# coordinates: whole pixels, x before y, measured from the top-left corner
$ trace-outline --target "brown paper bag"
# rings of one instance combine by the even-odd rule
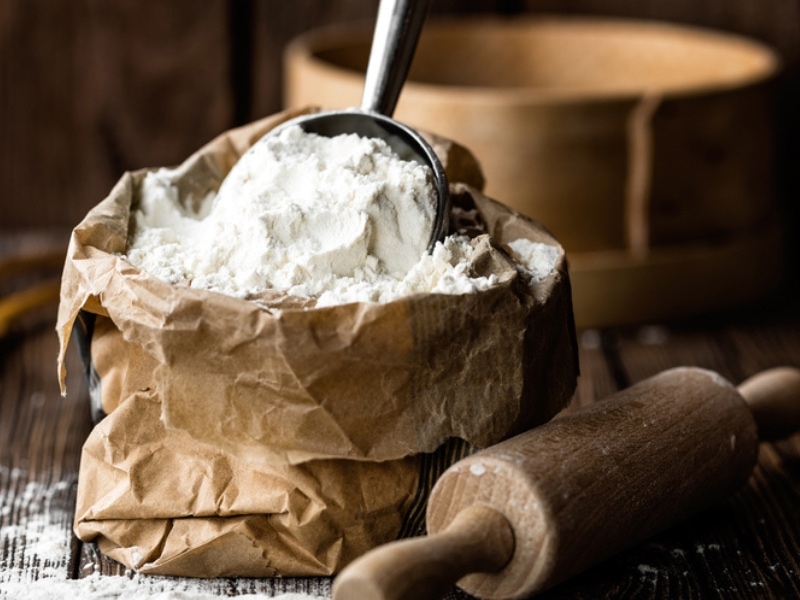
[[[419,533],[428,490],[439,473],[460,456],[548,420],[567,403],[576,386],[577,362],[568,273],[562,248],[542,227],[480,194],[481,177],[473,156],[451,141],[429,138],[446,168],[454,204],[450,227],[474,234],[472,270],[476,275],[497,274],[498,284],[481,293],[460,295],[419,294],[384,304],[358,303],[323,308],[273,292],[258,298],[259,303],[163,282],[134,267],[124,258],[130,217],[145,171],[126,174],[107,197],[74,230],[64,271],[58,326],[62,383],[64,353],[73,330],[86,356],[94,401],[106,415],[89,436],[82,455],[75,528],[81,540],[97,540],[104,553],[141,572],[192,576],[331,574],[370,548],[396,538]],[[218,186],[239,156],[268,130],[294,115],[285,112],[219,136],[177,168],[181,200],[190,205]],[[531,282],[502,246],[521,237],[558,247],[559,259],[555,270],[543,281]]]

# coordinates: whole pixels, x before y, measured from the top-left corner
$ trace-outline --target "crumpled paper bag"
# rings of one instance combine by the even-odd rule
[[[473,273],[498,275],[498,284],[483,292],[463,295],[419,294],[384,304],[356,303],[323,308],[271,291],[251,301],[163,282],[132,266],[124,257],[131,215],[145,171],[128,173],[73,232],[64,271],[57,329],[61,344],[59,364],[63,387],[65,349],[74,331],[86,360],[94,400],[106,415],[86,440],[81,462],[75,528],[81,540],[97,540],[102,551],[139,572],[193,576],[330,575],[375,545],[419,532],[428,490],[438,474],[461,456],[548,420],[571,399],[578,371],[569,281],[563,249],[542,227],[479,193],[483,181],[473,157],[456,143],[429,137],[447,172],[453,198],[451,226],[474,236]],[[188,206],[218,187],[239,156],[264,133],[295,114],[285,112],[223,134],[180,165],[176,182]],[[502,246],[521,237],[559,248],[557,267],[543,281],[531,282]]]

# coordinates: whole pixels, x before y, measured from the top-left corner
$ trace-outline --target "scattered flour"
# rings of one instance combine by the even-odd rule
[[[162,169],[147,174],[142,185],[127,257],[134,265],[169,283],[179,283],[245,298],[266,290],[281,290],[293,296],[315,298],[318,307],[353,302],[384,302],[419,292],[459,294],[484,290],[496,283],[496,277],[471,277],[467,268],[472,249],[468,237],[454,235],[437,244],[432,254],[426,253],[435,211],[433,179],[429,168],[399,159],[383,141],[351,135],[328,138],[303,132],[299,127],[288,127],[278,135],[264,137],[242,156],[223,182],[217,194],[209,194],[195,211],[185,207],[180,201],[174,170]],[[532,277],[541,279],[556,262],[557,248],[520,240],[511,246]]]
[[[138,576],[131,578],[123,576],[101,576],[94,574],[83,579],[47,578],[25,583],[0,583],[0,596],[15,600],[52,600],[56,597],[60,600],[112,600],[215,600],[219,598],[228,597],[227,593],[215,594],[203,590],[200,583],[190,584],[184,578],[175,583],[169,578],[145,578]],[[303,593],[286,593],[273,596],[266,594],[242,594],[235,597],[245,600],[327,600],[326,596],[311,595]],[[169,589],[180,586],[184,589]]]
[[[474,463],[470,465],[470,473],[476,476],[480,477],[486,473],[486,467],[481,463]]]
[[[26,481],[28,474],[24,470],[2,468],[0,474],[8,479],[8,488],[25,487],[3,499],[1,512],[0,541],[1,558],[0,563],[0,582],[16,568],[20,573],[36,571],[42,573],[51,569],[56,570],[60,567],[65,567],[70,557],[73,487],[76,480],[74,476],[55,482]]]
[[[9,489],[21,488],[19,492],[0,498],[2,524],[0,528],[0,598],[12,600],[112,600],[210,600],[228,596],[230,580],[201,580],[135,575],[131,577],[90,575],[80,579],[68,579],[71,556],[72,527],[75,475],[53,482],[26,481],[29,473],[21,469],[10,469],[0,465],[0,477],[4,478]],[[286,593],[273,596],[249,593],[237,597],[249,600],[322,600],[328,597],[303,593]],[[209,591],[209,586],[214,585],[222,590],[219,595]]]
[[[649,574],[650,575],[657,575],[659,571],[658,569],[649,565],[644,564],[639,564],[637,570],[643,575]]]
[[[603,342],[602,335],[598,329],[584,329],[580,335],[580,342],[583,348],[590,350],[596,350],[601,348]]]

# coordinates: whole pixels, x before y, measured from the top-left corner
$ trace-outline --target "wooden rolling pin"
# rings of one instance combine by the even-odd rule
[[[721,501],[746,483],[757,461],[759,440],[777,440],[800,427],[800,369],[782,368],[765,371],[744,382],[738,389],[715,372],[696,368],[678,368],[664,372],[598,402],[569,413],[549,423],[459,461],[444,473],[430,495],[427,514],[428,536],[390,543],[369,553],[347,566],[333,584],[333,600],[418,600],[440,598],[455,582],[468,593],[487,599],[517,599],[532,596],[704,509]]]

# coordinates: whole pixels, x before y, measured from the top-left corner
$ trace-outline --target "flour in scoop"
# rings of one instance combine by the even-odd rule
[[[134,265],[167,282],[179,283],[245,298],[266,290],[280,290],[290,295],[316,299],[317,307],[352,302],[384,302],[419,292],[467,293],[485,289],[496,283],[494,277],[470,277],[467,266],[473,248],[465,236],[452,236],[439,243],[431,254],[426,252],[435,216],[435,188],[429,167],[399,158],[383,140],[345,135],[330,138],[307,133],[295,125],[258,141],[234,166],[215,195],[210,193],[194,212],[182,204],[174,180],[177,172],[165,169],[149,173],[143,182],[127,256]]]

